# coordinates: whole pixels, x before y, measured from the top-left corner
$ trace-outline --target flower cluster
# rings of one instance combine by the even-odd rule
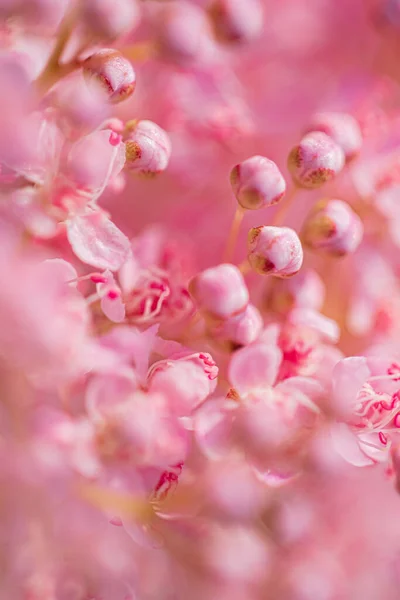
[[[170,0],[0,0],[0,484],[0,598],[22,600],[341,600],[397,598],[400,575],[400,357],[400,227],[398,204],[400,196],[399,3],[389,0],[354,1],[345,6],[332,0]]]

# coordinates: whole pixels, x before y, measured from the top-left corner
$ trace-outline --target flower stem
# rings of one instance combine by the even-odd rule
[[[293,201],[297,193],[299,188],[294,185],[290,191],[281,203],[277,211],[271,221],[270,226],[280,226],[283,222],[289,209],[291,208]]]
[[[79,64],[76,60],[65,64],[60,64],[60,60],[71,35],[76,19],[77,13],[76,8],[67,13],[60,25],[56,42],[52,52],[49,57],[47,63],[42,72],[36,80],[36,84],[39,90],[44,93],[61,78],[74,70]]]
[[[223,262],[229,262],[232,260],[238,236],[241,224],[246,210],[239,206],[238,206],[235,213],[225,248],[223,255]]]

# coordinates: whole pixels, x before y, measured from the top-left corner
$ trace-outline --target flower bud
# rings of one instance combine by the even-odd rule
[[[82,19],[86,27],[94,37],[104,40],[112,41],[118,38],[122,35],[133,30],[139,22],[140,16],[140,9],[137,0],[118,0],[118,3],[113,0],[86,0],[82,4]]]
[[[344,153],[347,162],[357,155],[361,149],[362,143],[362,133],[357,121],[351,114],[344,113],[325,112],[327,113],[318,113],[311,121],[308,131],[320,131],[332,138]]]
[[[129,97],[134,91],[136,83],[136,77],[135,72],[131,64],[119,51],[112,49],[101,49],[85,60],[83,64],[83,71],[88,80],[93,80],[101,83],[108,95],[109,99],[112,103],[117,103]]]
[[[162,58],[171,60],[175,62],[184,64],[202,61],[208,58],[214,49],[210,26],[205,13],[201,8],[189,2],[181,1],[177,2],[167,2],[158,15],[159,19],[156,25],[158,34],[157,41],[159,53]]]
[[[256,340],[261,332],[263,325],[263,320],[261,315],[257,308],[250,303],[245,310],[239,314],[217,323],[208,330],[211,335],[213,340],[229,342],[235,346],[242,346],[247,345]]]
[[[75,137],[96,129],[108,115],[110,108],[107,97],[104,93],[103,86],[99,84],[88,86],[80,72],[79,75],[70,77],[64,81],[53,91],[52,98],[52,103],[59,111],[59,118],[60,124],[65,134],[71,137]]]
[[[263,13],[261,5],[257,0],[215,0],[209,11],[210,18],[214,26],[214,30],[216,38],[223,42],[244,43],[249,42],[256,38],[261,32],[263,23]]]
[[[286,183],[281,173],[275,163],[267,158],[262,156],[254,156],[233,167],[230,178],[233,191],[240,205],[246,209],[253,210],[262,208],[278,203],[286,191]]]
[[[312,132],[303,137],[300,143],[293,148],[288,157],[288,168],[294,181],[298,186],[311,189],[318,188],[335,177],[343,168],[345,159],[343,151],[332,139],[324,133],[318,132]]]
[[[311,212],[304,223],[302,233],[302,239],[307,246],[315,250],[324,250],[334,256],[342,256],[354,252],[361,242],[363,235],[363,226],[359,217],[346,202],[339,200],[330,200],[318,203]]]
[[[217,266],[207,269],[196,276],[192,279],[189,285],[189,290],[197,303],[199,308],[213,317],[224,319],[228,318],[241,312],[245,309],[249,301],[249,296],[247,288],[242,275],[238,268],[231,264],[221,264]]]
[[[196,353],[174,359],[166,359],[153,364],[148,374],[147,384],[151,392],[156,392],[164,395],[168,400],[171,410],[176,414],[183,416],[188,415],[212,393],[217,385],[218,368],[211,355],[207,353]]]
[[[297,234],[293,229],[285,227],[263,226],[250,229],[248,236],[248,259],[251,266],[257,273],[264,274],[270,274],[282,277],[289,277],[294,275],[300,270],[303,260],[303,252],[301,243]]]
[[[136,171],[143,174],[156,174],[162,172],[167,168],[171,153],[171,143],[168,134],[160,127],[155,123],[149,120],[129,121],[125,129],[126,151],[126,168],[132,171]]]
[[[277,280],[268,295],[268,306],[274,311],[282,314],[286,313],[293,308],[305,308],[312,309],[317,311],[321,309],[325,298],[325,286],[323,281],[316,271],[312,269],[305,269],[300,272],[297,277],[286,280]]]

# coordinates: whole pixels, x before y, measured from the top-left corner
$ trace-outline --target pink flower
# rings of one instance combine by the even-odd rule
[[[398,393],[399,389],[399,367],[396,362],[391,362],[385,359],[358,357],[350,357],[344,359],[337,364],[333,372],[332,407],[342,418],[343,423],[333,427],[332,434],[334,438],[337,450],[344,458],[356,466],[364,466],[387,460],[392,441],[397,438],[397,434],[400,423],[398,416],[400,409]]]

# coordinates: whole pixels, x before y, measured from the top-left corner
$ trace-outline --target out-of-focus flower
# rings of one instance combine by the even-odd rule
[[[308,247],[317,250],[323,250],[334,256],[344,256],[355,251],[361,242],[363,234],[363,226],[361,220],[348,204],[340,200],[331,200],[318,203],[307,217],[302,229],[302,240]]]

